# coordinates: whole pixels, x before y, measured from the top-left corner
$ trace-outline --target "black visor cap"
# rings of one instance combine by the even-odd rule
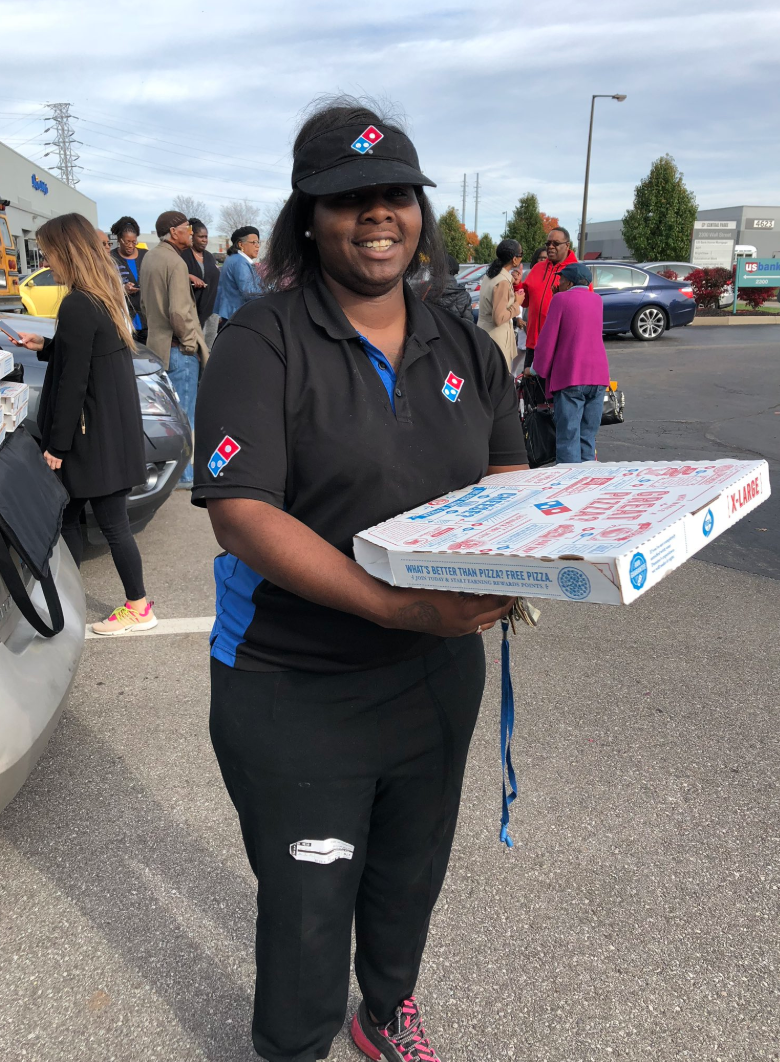
[[[434,183],[421,172],[417,152],[408,137],[381,124],[367,125],[346,125],[314,136],[301,147],[295,155],[292,176],[292,186],[312,196],[331,195],[366,187],[388,184],[437,187]]]

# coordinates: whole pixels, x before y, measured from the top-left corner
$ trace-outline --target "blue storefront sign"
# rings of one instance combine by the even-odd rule
[[[47,183],[37,178],[33,172],[31,179],[32,188],[43,193],[45,195],[47,195],[49,191]]]

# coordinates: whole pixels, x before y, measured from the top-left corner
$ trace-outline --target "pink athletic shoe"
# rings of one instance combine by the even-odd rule
[[[431,1045],[422,1023],[420,1011],[413,996],[397,1007],[394,1017],[386,1025],[373,1023],[370,1019],[367,1005],[363,1000],[351,1023],[351,1035],[357,1047],[375,1062],[442,1062]]]
[[[92,624],[93,633],[103,636],[110,636],[152,629],[157,625],[158,621],[152,610],[153,602],[149,602],[143,612],[135,610],[126,604],[115,609],[108,618],[102,621]]]

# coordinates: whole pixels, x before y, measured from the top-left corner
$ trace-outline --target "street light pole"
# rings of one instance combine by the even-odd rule
[[[627,98],[625,94],[599,94],[592,96],[587,153],[581,224],[578,247],[578,258],[582,260],[585,252],[586,236],[586,226],[587,214],[592,138],[595,104],[596,98],[610,98],[622,103]]]

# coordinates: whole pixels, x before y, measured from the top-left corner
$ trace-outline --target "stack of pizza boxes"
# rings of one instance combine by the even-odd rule
[[[27,417],[28,409],[29,389],[27,384],[11,382],[5,378],[13,371],[14,364],[13,356],[10,352],[0,349],[0,446],[8,433],[13,432]]]

